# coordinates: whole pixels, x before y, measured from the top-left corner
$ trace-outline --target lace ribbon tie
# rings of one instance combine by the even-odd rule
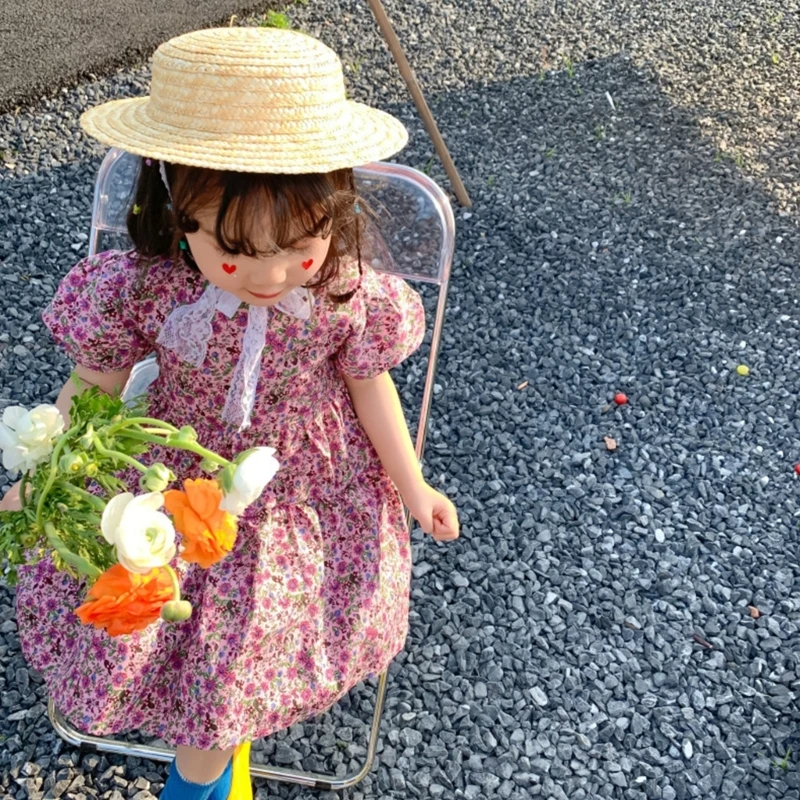
[[[157,343],[174,352],[186,362],[200,368],[205,360],[209,342],[213,332],[213,319],[217,311],[231,319],[242,304],[241,300],[231,293],[210,283],[196,302],[174,309],[167,319],[157,339]],[[261,361],[269,320],[270,308],[260,306],[248,306],[248,322],[242,338],[241,354],[235,368],[222,413],[222,419],[242,431],[249,427],[261,369]],[[291,316],[306,320],[311,317],[312,295],[307,289],[299,287],[288,294],[275,308]]]

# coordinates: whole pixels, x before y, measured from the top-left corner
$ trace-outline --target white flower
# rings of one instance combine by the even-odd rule
[[[144,574],[170,563],[176,552],[175,531],[169,516],[157,510],[163,506],[164,498],[158,491],[135,496],[127,492],[113,497],[107,504],[102,516],[101,527],[104,538],[111,544],[115,546],[118,560],[129,572]]]
[[[56,406],[44,404],[28,412],[24,407],[10,406],[5,409],[0,424],[0,448],[3,452],[3,466],[7,471],[31,471],[40,463],[46,460],[52,452],[55,440],[64,432],[64,419]]]
[[[274,448],[260,447],[255,449],[236,467],[231,491],[227,493],[220,504],[220,508],[236,516],[240,515],[245,509],[259,497],[265,487],[272,479],[279,468],[279,464],[274,457]]]

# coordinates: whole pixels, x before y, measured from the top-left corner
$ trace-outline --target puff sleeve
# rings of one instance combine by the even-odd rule
[[[392,275],[378,273],[366,267],[358,288],[349,303],[352,319],[352,329],[335,356],[336,366],[343,375],[359,380],[371,379],[401,363],[419,347],[425,335],[425,321],[424,310],[420,296],[401,279]]]
[[[113,251],[84,259],[72,268],[62,281],[53,299],[43,313],[42,318],[56,343],[62,347],[71,360],[89,369],[101,372],[111,372],[130,368],[153,350],[152,344],[145,339],[136,323],[136,262],[129,254]]]

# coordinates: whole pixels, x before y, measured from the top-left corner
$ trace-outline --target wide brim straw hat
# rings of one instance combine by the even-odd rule
[[[402,123],[391,115],[347,99],[341,62],[336,54],[321,42],[298,31],[269,28],[232,27],[203,30],[181,35],[159,46],[153,57],[150,96],[112,101],[86,111],[80,119],[84,131],[101,142],[141,156],[185,165],[244,172],[296,174],[326,172],[388,158],[406,145],[408,134]]]

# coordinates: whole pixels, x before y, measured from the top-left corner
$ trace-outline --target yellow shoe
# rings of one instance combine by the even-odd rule
[[[251,742],[247,741],[242,743],[235,748],[232,760],[232,781],[228,800],[253,800],[253,794],[249,768],[250,758]]]

